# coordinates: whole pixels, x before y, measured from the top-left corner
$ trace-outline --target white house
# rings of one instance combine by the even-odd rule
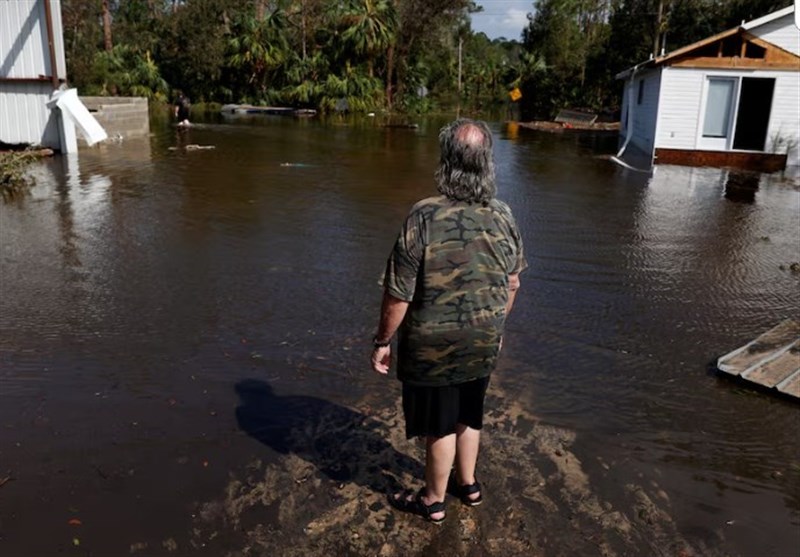
[[[794,7],[791,6],[635,66],[615,76],[625,81],[621,120],[622,154],[627,151],[641,152],[653,163],[680,164],[696,166],[732,166],[772,171],[800,163],[800,32],[794,22]]]

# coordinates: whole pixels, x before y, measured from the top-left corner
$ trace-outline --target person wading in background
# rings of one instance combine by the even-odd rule
[[[189,120],[190,106],[190,101],[183,92],[179,92],[174,108],[174,114],[179,126],[187,126],[191,125]]]
[[[483,495],[475,474],[486,390],[500,350],[505,322],[520,284],[519,273],[527,267],[521,238],[509,207],[497,199],[491,133],[484,122],[460,119],[444,127],[440,133],[441,160],[435,177],[440,195],[417,202],[407,217],[389,258],[383,280],[384,292],[378,329],[373,341],[372,369],[379,374],[388,374],[392,357],[391,340],[398,328],[397,375],[402,384],[402,401],[407,437],[426,437],[425,486],[389,496],[389,502],[398,509],[416,514],[438,524],[444,520],[446,491],[456,496],[469,507],[482,503]]]

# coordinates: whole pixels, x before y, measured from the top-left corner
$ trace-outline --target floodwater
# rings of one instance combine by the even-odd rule
[[[403,437],[398,382],[371,374],[368,359],[381,293],[376,283],[403,216],[416,199],[432,194],[439,121],[422,122],[420,129],[382,128],[379,123],[267,119],[204,123],[182,133],[156,124],[152,138],[83,150],[79,159],[57,157],[33,169],[38,183],[27,198],[0,205],[0,554],[10,556],[91,555],[296,555],[787,556],[800,554],[800,405],[719,377],[709,367],[714,360],[788,317],[800,317],[800,275],[788,267],[800,259],[800,187],[781,175],[740,175],[721,170],[662,166],[653,174],[627,171],[598,156],[614,151],[616,138],[534,132],[494,123],[500,196],[516,213],[530,264],[510,320],[501,364],[493,378],[479,474],[485,485],[485,505],[470,510],[451,500],[443,527],[389,510],[384,494],[399,485],[417,485],[424,452]]]

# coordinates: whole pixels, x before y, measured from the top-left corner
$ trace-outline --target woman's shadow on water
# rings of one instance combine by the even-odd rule
[[[235,412],[240,429],[280,454],[293,454],[314,465],[321,472],[335,482],[353,482],[379,492],[386,492],[400,487],[394,476],[406,471],[414,477],[423,477],[422,467],[418,461],[398,451],[386,440],[387,426],[361,413],[316,397],[291,395],[279,397],[268,383],[261,380],[247,379],[236,384],[235,389],[241,401]]]

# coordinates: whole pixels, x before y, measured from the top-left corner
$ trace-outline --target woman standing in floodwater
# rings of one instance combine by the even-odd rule
[[[496,189],[491,133],[484,122],[460,119],[444,127],[440,133],[441,160],[436,176],[440,195],[417,202],[408,215],[387,264],[384,280],[384,293],[379,326],[373,341],[372,367],[377,373],[388,374],[391,355],[391,338],[400,329],[398,377],[403,383],[403,404],[407,438],[426,437],[425,486],[416,492],[412,490],[390,496],[389,502],[398,509],[420,515],[437,524],[445,520],[445,491],[451,491],[467,506],[478,506],[484,498],[475,474],[482,426],[485,393],[501,347],[505,321],[520,284],[519,275],[526,267],[521,237],[509,207],[495,198]]]

